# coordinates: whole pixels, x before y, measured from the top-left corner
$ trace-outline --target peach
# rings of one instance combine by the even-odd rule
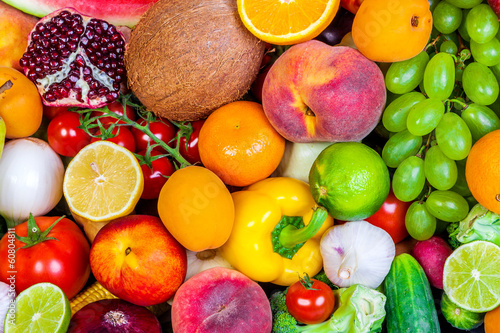
[[[172,328],[174,333],[211,333],[215,332],[224,333],[269,333],[272,329],[272,315],[269,301],[262,287],[257,283],[238,271],[221,267],[215,267],[201,272],[188,279],[177,291],[173,300],[171,311]]]
[[[27,46],[27,42],[29,34],[39,19],[23,12],[5,3],[0,1],[0,66],[12,67],[18,70],[22,71],[19,61],[23,54]]]
[[[345,46],[330,46],[315,39],[291,47],[278,58],[269,71],[263,84],[262,102],[265,113],[274,128],[286,139],[293,142],[304,142],[325,141],[329,142],[360,141],[372,131],[379,121],[386,102],[386,91],[383,74],[378,66],[355,49]]]

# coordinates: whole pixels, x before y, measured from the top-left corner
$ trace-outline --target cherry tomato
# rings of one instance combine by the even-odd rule
[[[169,146],[173,147],[175,143],[173,139],[176,133],[176,129],[174,125],[169,121],[165,119],[159,119],[156,121],[149,123],[149,128],[152,133],[158,138],[169,145]],[[135,140],[136,146],[136,151],[146,150],[148,146],[148,143],[155,144],[155,142],[145,133],[136,128],[132,128],[131,130]],[[138,123],[143,126],[147,124],[145,119],[141,119]],[[164,149],[158,146],[158,151],[165,153]]]
[[[398,243],[404,239],[409,235],[405,225],[405,217],[408,209],[412,202],[404,202],[397,199],[391,189],[389,194],[380,209],[373,215],[365,219],[365,220],[374,225],[383,229],[390,234],[393,239],[394,243]]]
[[[14,234],[10,232],[4,235],[0,242],[0,281],[10,284],[8,278],[13,275],[17,294],[36,283],[45,282],[50,282],[60,287],[69,299],[75,296],[85,285],[90,275],[90,265],[89,261],[90,251],[90,246],[82,231],[74,222],[66,218],[62,218],[48,233],[47,237],[53,237],[58,240],[46,240],[26,248],[21,248],[27,244],[14,238]],[[42,216],[33,218],[40,231],[44,231],[60,217],[54,216]],[[28,236],[28,229],[33,230],[25,221],[14,228],[14,233],[22,237]],[[12,250],[16,251],[13,257]]]
[[[121,116],[124,114],[124,108],[120,101],[115,101],[106,105],[109,110]],[[108,125],[114,123],[122,124],[126,124],[125,122],[116,119],[111,116],[100,117],[99,120],[103,125]],[[130,106],[126,104],[125,110],[127,117],[132,120],[136,120],[136,115],[134,109]],[[95,117],[103,114],[105,112],[95,111],[91,113],[91,117]]]
[[[298,322],[305,324],[314,324],[323,322],[330,317],[333,312],[335,303],[335,298],[332,289],[325,283],[315,279],[311,279],[306,275],[289,287],[286,296],[286,305],[289,312]]]
[[[111,133],[116,136],[106,139],[106,141],[113,142],[124,147],[130,151],[135,153],[135,140],[133,135],[127,127],[123,126],[115,126]],[[94,137],[91,139],[91,143],[97,141],[98,141],[103,139]],[[100,135],[101,131],[99,129],[96,133],[96,135]]]
[[[50,120],[54,118],[55,116],[64,111],[68,111],[69,107],[59,107],[43,105],[43,114],[46,118]]]
[[[64,156],[73,157],[84,147],[90,143],[91,137],[82,129],[78,128],[80,125],[80,117],[78,113],[69,111],[63,111],[54,117],[50,122],[48,126],[47,133],[48,142],[53,149],[59,154]]]
[[[181,137],[179,144],[179,152],[189,163],[193,164],[198,163],[196,164],[201,164],[201,159],[199,154],[198,145],[198,141],[200,130],[206,120],[199,120],[191,122],[193,130],[187,141],[187,146],[186,143],[186,137]]]
[[[143,173],[144,181],[144,187],[141,199],[154,199],[158,198],[161,189],[167,180],[167,176],[170,176],[175,170],[175,169],[171,161],[165,156],[152,161],[152,169],[146,164],[141,164],[141,168]],[[163,154],[153,149],[150,154],[152,157],[157,156]],[[144,156],[146,155],[146,150],[138,152],[139,155]]]

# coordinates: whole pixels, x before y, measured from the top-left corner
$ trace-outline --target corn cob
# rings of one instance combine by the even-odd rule
[[[72,316],[79,310],[88,304],[97,301],[105,299],[116,299],[118,298],[103,287],[100,283],[96,281],[91,285],[70,300],[70,304],[72,312]],[[165,313],[169,310],[171,306],[166,302],[146,307],[154,314],[158,317]]]

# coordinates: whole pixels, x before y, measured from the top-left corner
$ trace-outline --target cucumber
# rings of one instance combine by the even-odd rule
[[[440,332],[440,326],[434,301],[430,285],[422,267],[411,255],[404,253],[395,257],[390,268],[389,272],[384,281],[384,288],[387,299],[386,304],[386,325],[388,333],[433,333]]]

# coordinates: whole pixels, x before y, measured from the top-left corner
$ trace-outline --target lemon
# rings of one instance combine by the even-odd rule
[[[374,214],[380,208],[387,197],[390,189],[390,178],[388,169],[381,157],[375,150],[360,142],[339,142],[331,145],[321,152],[312,165],[309,176],[309,182],[313,196],[316,202],[327,209],[330,215],[336,219],[348,221],[361,220]]]
[[[500,247],[493,243],[486,241],[478,240],[460,246],[449,256],[445,262],[443,274],[443,287],[446,294],[452,302],[469,311],[480,313],[489,311],[500,305],[500,272],[498,269],[500,266]]]
[[[64,333],[68,329],[71,317],[71,310],[69,300],[61,289],[56,285],[49,283],[38,283],[26,289],[19,294],[15,300],[15,311],[11,316],[10,312],[6,317],[4,331],[6,333]]]
[[[63,183],[63,190],[64,196],[72,213],[87,220],[95,222],[107,221],[130,214],[139,200],[143,190],[144,182],[142,171],[137,159],[130,151],[123,147],[108,141],[97,141],[84,147],[71,161],[66,170]]]

